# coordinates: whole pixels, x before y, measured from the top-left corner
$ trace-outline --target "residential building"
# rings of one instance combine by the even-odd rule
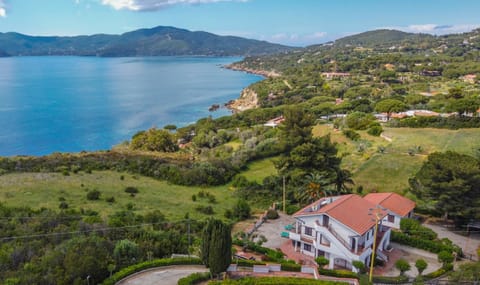
[[[416,206],[415,202],[396,193],[369,193],[363,198],[366,200],[387,210],[388,212],[387,216],[384,217],[382,224],[391,228],[400,229],[400,222],[402,218],[409,218],[413,217],[414,211],[415,206]]]
[[[391,229],[383,224],[383,220],[389,214],[386,210],[379,208],[373,203],[354,194],[323,198],[302,209],[292,216],[297,220],[288,235],[291,240],[296,251],[315,258],[323,255],[330,261],[329,268],[343,268],[356,271],[352,264],[353,261],[360,261],[369,266],[374,240],[376,239],[376,256],[381,259],[388,260],[385,250],[389,249]],[[376,225],[378,226],[376,238],[374,235]]]

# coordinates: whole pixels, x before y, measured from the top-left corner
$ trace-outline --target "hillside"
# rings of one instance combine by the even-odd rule
[[[421,34],[409,33],[396,30],[381,29],[379,30],[369,31],[362,33],[342,38],[335,41],[335,45],[345,45],[368,46],[375,46],[387,44],[392,43],[392,44],[399,43],[407,41],[429,40],[434,38],[434,36],[426,34]]]
[[[154,28],[137,30],[118,35],[99,34],[88,36],[60,37],[56,36],[31,36],[12,32],[6,33],[0,33],[0,49],[4,55],[17,56],[66,55],[93,56],[174,56],[187,55],[210,56],[234,56],[261,55],[285,52],[294,48],[261,41],[231,36],[222,36],[200,31],[191,31],[170,27],[159,26]]]

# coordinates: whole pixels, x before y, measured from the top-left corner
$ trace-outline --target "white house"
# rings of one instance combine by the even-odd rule
[[[343,268],[356,271],[356,268],[352,266],[352,262],[356,260],[363,262],[368,266],[371,258],[375,226],[378,222],[378,227],[376,243],[377,248],[376,253],[380,259],[389,260],[384,252],[389,246],[391,229],[381,223],[388,213],[383,209],[357,195],[352,194],[340,196],[323,198],[302,209],[292,216],[297,220],[289,235],[296,251],[314,257],[324,256],[330,261],[329,268]]]
[[[402,218],[409,218],[413,217],[413,211],[416,205],[415,202],[396,193],[369,193],[363,198],[366,200],[376,205],[378,205],[384,208],[388,211],[388,215],[384,218],[383,223],[386,226],[397,229],[400,229],[400,222]]]

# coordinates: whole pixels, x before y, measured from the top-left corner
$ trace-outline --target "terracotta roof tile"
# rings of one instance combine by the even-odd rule
[[[313,203],[302,209],[293,215],[294,217],[311,216],[326,214],[341,223],[348,227],[360,235],[365,233],[375,225],[374,217],[370,215],[372,211],[376,206],[375,204],[368,201],[357,195],[352,194],[340,196],[323,198]],[[382,211],[379,218],[383,218],[387,215],[387,211]],[[328,204],[322,206],[322,203],[329,202],[332,198],[334,201]]]
[[[411,211],[415,208],[415,202],[396,193],[370,193],[363,198],[367,200],[374,204],[379,205],[389,210],[402,217],[407,215]]]

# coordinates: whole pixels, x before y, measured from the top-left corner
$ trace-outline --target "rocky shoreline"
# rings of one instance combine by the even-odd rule
[[[241,65],[237,64],[228,64],[230,65],[225,65],[224,68],[233,70],[237,71],[241,71],[246,72],[252,74],[259,75],[265,77],[277,77],[281,76],[281,74],[275,71],[260,70],[258,69],[247,68]]]
[[[239,98],[237,99],[232,100],[224,105],[234,113],[236,113],[251,109],[257,108],[258,106],[258,96],[256,92],[251,89],[247,87],[243,89]]]
[[[237,99],[232,100],[225,104],[225,107],[229,109],[234,113],[236,113],[251,109],[258,108],[258,94],[253,90],[247,87],[242,90],[240,97]],[[282,75],[274,71],[270,71],[262,70],[247,68],[239,64],[229,64],[222,67],[224,68],[237,71],[241,71],[253,74],[262,76],[266,78],[271,77],[278,77]]]

